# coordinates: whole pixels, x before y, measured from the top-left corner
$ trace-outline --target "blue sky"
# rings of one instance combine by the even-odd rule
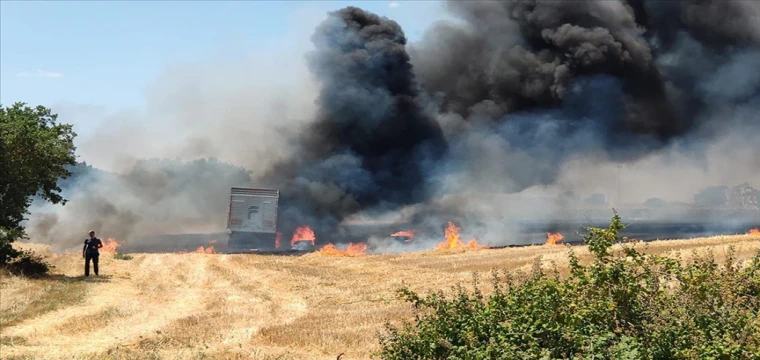
[[[315,16],[350,5],[356,6],[399,21],[410,41],[417,41],[431,22],[442,17],[441,3],[433,1],[407,2],[375,1],[336,1],[332,2],[258,1],[213,2],[209,1],[56,1],[47,2],[2,1],[0,5],[0,101],[5,107],[17,101],[54,107],[60,104],[97,107],[109,112],[124,109],[141,109],[145,102],[144,87],[153,81],[173,62],[189,61],[204,56],[223,44],[235,41],[249,52],[265,52],[282,40],[299,19],[298,14],[308,13]],[[68,119],[76,124],[78,119]]]

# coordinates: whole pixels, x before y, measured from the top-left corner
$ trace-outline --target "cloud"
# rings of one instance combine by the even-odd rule
[[[37,69],[39,70],[34,71],[22,72],[17,74],[18,77],[39,77],[54,78],[58,78],[63,77],[63,74],[56,72],[41,70]]]
[[[400,6],[401,5],[397,2],[393,1],[394,2],[390,2],[388,6],[391,8],[396,8]]]

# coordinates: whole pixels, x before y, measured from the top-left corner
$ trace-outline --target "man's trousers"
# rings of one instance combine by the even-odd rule
[[[95,253],[96,254],[91,254],[87,253],[85,256],[85,276],[89,276],[90,265],[90,261],[92,261],[94,266],[94,274],[98,276],[98,268],[99,254]]]

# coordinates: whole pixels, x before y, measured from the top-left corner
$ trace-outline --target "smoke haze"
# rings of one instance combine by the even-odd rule
[[[134,126],[128,114],[118,115],[95,131],[79,148],[88,153],[88,161],[122,174],[95,179],[63,208],[36,208],[29,234],[45,239],[94,224],[126,238],[135,233],[223,230],[229,186],[263,186],[281,189],[280,228],[287,238],[296,226],[308,224],[316,229],[318,241],[325,244],[338,225],[353,219],[397,218],[439,235],[447,221],[459,221],[464,229],[492,243],[507,244],[517,225],[505,219],[520,217],[547,218],[566,216],[568,207],[559,199],[571,192],[583,200],[594,194],[605,194],[605,206],[639,203],[651,198],[690,203],[698,191],[710,185],[760,184],[760,144],[756,136],[760,127],[760,6],[757,1],[559,1],[519,0],[500,2],[450,2],[445,6],[456,21],[441,21],[430,28],[419,43],[408,44],[402,28],[395,21],[352,7],[337,10],[309,26],[313,34],[296,42],[306,55],[290,62],[291,77],[263,76],[261,59],[242,56],[211,72],[204,64],[173,68],[148,89],[148,113],[157,120],[150,129]],[[215,163],[199,170],[188,164],[139,161],[150,157],[190,159],[213,157],[248,170]],[[622,191],[618,199],[618,174]]]

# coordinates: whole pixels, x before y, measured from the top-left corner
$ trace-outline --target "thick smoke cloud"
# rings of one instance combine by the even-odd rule
[[[670,10],[672,2],[662,2],[630,4],[618,1],[557,2],[553,1],[508,1],[504,2],[449,2],[451,10],[465,21],[464,25],[445,23],[433,28],[422,43],[412,48],[413,61],[427,90],[440,95],[443,123],[455,132],[467,123],[504,123],[512,120],[516,112],[541,112],[547,109],[567,108],[570,102],[568,88],[587,86],[580,102],[593,107],[609,88],[604,83],[616,82],[611,90],[620,92],[612,101],[618,102],[612,112],[603,114],[591,108],[581,112],[562,111],[564,123],[583,131],[591,127],[599,129],[598,140],[604,143],[605,151],[618,160],[633,160],[698,129],[697,121],[718,123],[699,116],[691,105],[679,100],[693,98],[694,86],[716,61],[702,60],[705,56],[688,56],[687,49],[661,49],[658,30],[648,30],[634,18],[646,8]],[[702,61],[700,68],[681,63],[670,66],[666,61]],[[743,80],[742,90],[745,94],[758,86],[756,82]],[[685,13],[698,12],[687,1],[677,6]],[[724,62],[734,54],[724,52],[718,55]],[[724,82],[730,86],[735,77],[726,74]],[[520,34],[507,37],[499,33],[507,30]],[[739,24],[752,24],[751,19],[739,18]],[[601,83],[588,87],[595,79],[603,79]],[[534,128],[542,127],[546,122],[538,121]],[[741,45],[740,39],[733,39],[732,44]],[[753,11],[742,14],[752,19]],[[751,33],[753,29],[743,29],[740,33]],[[750,61],[755,60],[752,55],[744,55]]]
[[[406,39],[398,23],[353,7],[330,13],[328,19],[318,26],[312,39],[316,49],[308,55],[309,68],[320,82],[320,94],[316,101],[319,106],[317,117],[296,141],[301,148],[293,159],[277,165],[262,181],[283,190],[281,224],[286,233],[304,223],[313,223],[318,234],[329,234],[342,219],[364,208],[380,206],[390,211],[401,205],[423,201],[428,196],[425,178],[433,161],[441,156],[446,147],[441,130],[432,117],[425,113],[418,99],[418,89],[405,47]]]
[[[735,112],[758,107],[750,103],[758,92],[758,73],[757,66],[760,62],[760,4],[756,2],[733,1],[729,2],[708,1],[704,2],[678,2],[670,4],[654,2],[647,2],[640,5],[640,12],[650,28],[650,37],[661,54],[658,64],[668,75],[669,96],[686,116],[691,116],[711,132],[718,128],[739,125],[725,123]],[[756,120],[743,126],[756,124]]]
[[[755,46],[760,42],[760,25],[757,20],[760,16],[760,4],[754,1],[676,1],[666,2],[635,0],[628,0],[635,11],[638,22],[648,29],[651,37],[657,37],[662,46],[669,47],[679,41],[679,37],[682,33],[686,33],[698,40],[701,44],[714,48],[724,48]]]
[[[716,76],[695,66],[679,66],[675,79],[664,62],[682,49],[663,49],[656,35],[635,19],[647,6],[619,1],[558,2],[554,1],[451,2],[447,6],[463,23],[443,22],[431,28],[422,42],[409,47],[413,70],[408,63],[405,42],[397,24],[351,7],[331,14],[317,29],[313,38],[318,50],[309,57],[312,71],[320,81],[319,116],[300,143],[305,145],[300,158],[276,169],[274,179],[296,179],[283,182],[292,208],[284,210],[297,222],[323,225],[328,235],[338,221],[359,212],[372,216],[407,203],[414,225],[432,229],[451,218],[500,234],[515,229],[501,220],[527,205],[511,197],[512,205],[504,207],[487,198],[469,196],[478,193],[517,193],[543,186],[550,202],[533,200],[534,215],[546,217],[563,205],[556,201],[557,192],[583,188],[591,192],[611,192],[598,184],[616,182],[589,169],[582,183],[566,164],[590,163],[615,169],[615,163],[669,165],[658,156],[677,157],[680,151],[710,152],[699,135],[728,136],[726,131],[705,130],[747,117],[737,112],[738,99],[748,99],[758,88],[757,78],[741,74],[751,70],[752,52],[710,48],[722,62],[703,60],[720,68]],[[373,153],[407,153],[411,147],[403,141],[426,144],[430,136],[418,131],[389,134],[372,128],[380,123],[397,130],[399,121],[428,124],[422,110],[437,115],[448,149],[431,167],[430,157],[404,157],[403,167],[409,170],[400,183],[378,179],[378,168],[393,174],[393,164],[373,165]],[[711,161],[706,154],[680,157],[692,167],[704,166]],[[682,100],[709,97],[709,107],[697,111]],[[391,112],[399,97],[412,105],[412,113]],[[563,190],[555,188],[570,171],[576,179]],[[390,71],[376,64],[389,62],[405,66]],[[685,3],[683,13],[695,12]],[[418,75],[422,92],[414,86]],[[690,79],[692,83],[678,82],[679,77]],[[725,34],[742,32],[734,28]],[[372,57],[373,50],[384,57]],[[750,165],[750,175],[758,167]]]
[[[561,201],[542,202],[534,197],[541,194],[554,199],[564,191],[603,192],[612,203],[620,203],[615,190],[618,164],[636,170],[625,173],[639,182],[622,180],[628,201],[644,202],[646,192],[687,201],[702,187],[718,179],[732,185],[760,178],[760,166],[748,155],[760,150],[752,139],[759,126],[757,94],[760,88],[757,46],[752,40],[758,24],[756,2],[732,2],[717,12],[725,21],[710,21],[711,10],[727,2],[547,1],[451,2],[448,7],[463,23],[443,22],[434,27],[420,44],[414,44],[410,50],[417,74],[440,110],[439,120],[452,147],[452,155],[436,173],[437,178],[447,177],[432,207],[449,212],[444,218],[476,218],[495,231],[508,219],[531,213],[547,219],[562,209]],[[531,210],[513,196],[493,202],[481,197],[474,199],[481,191],[532,194]],[[689,176],[690,186],[684,186],[675,169]],[[726,149],[729,142],[739,149]],[[728,166],[720,163],[735,158]]]
[[[487,116],[491,122],[502,123],[507,115],[515,112],[559,106],[576,80],[595,75],[610,75],[619,81],[624,92],[619,97],[621,115],[613,122],[603,122],[609,151],[626,159],[645,151],[616,153],[620,141],[632,142],[646,140],[649,146],[662,145],[667,140],[688,130],[688,122],[675,114],[664,94],[664,84],[654,63],[652,51],[642,35],[643,29],[635,22],[632,8],[621,2],[611,1],[507,1],[503,2],[448,2],[450,10],[465,21],[464,25],[443,24],[431,29],[426,39],[411,51],[418,73],[428,91],[443,94],[442,111],[456,113],[469,123],[483,115],[479,109],[487,105],[491,111]],[[511,31],[512,37],[503,36],[504,31]]]
[[[606,219],[611,205],[639,204],[652,197],[690,204],[699,190],[710,185],[760,184],[760,147],[756,139],[760,124],[760,4],[752,1],[590,1],[514,0],[497,2],[449,1],[446,6],[456,21],[443,21],[431,27],[420,42],[408,45],[400,24],[352,6],[332,12],[315,28],[311,40],[314,49],[304,57],[315,83],[303,79],[303,89],[271,95],[264,84],[257,92],[246,88],[247,79],[232,74],[212,83],[169,73],[167,84],[181,80],[185,91],[166,99],[156,95],[149,105],[155,117],[174,119],[164,127],[176,130],[171,148],[144,140],[142,157],[218,157],[253,170],[247,175],[233,171],[180,170],[167,163],[129,167],[120,178],[102,177],[72,198],[67,212],[35,216],[36,229],[46,236],[64,231],[63,225],[85,217],[93,227],[114,228],[123,233],[200,231],[187,225],[208,223],[207,229],[221,230],[229,186],[248,185],[281,189],[279,228],[287,239],[297,226],[307,224],[316,229],[318,242],[328,242],[340,224],[365,219],[411,222],[421,238],[439,238],[447,221],[456,221],[473,236],[495,244],[515,242],[521,219],[581,220],[589,214],[577,208],[595,208]],[[100,130],[102,142],[142,141],[138,127],[128,127],[134,136],[124,137],[124,128]],[[196,172],[207,175],[200,181],[190,181]],[[150,94],[177,92],[159,87]],[[205,193],[202,201],[192,200],[198,192]],[[257,98],[268,105],[248,102]],[[313,108],[300,103],[313,100]]]

